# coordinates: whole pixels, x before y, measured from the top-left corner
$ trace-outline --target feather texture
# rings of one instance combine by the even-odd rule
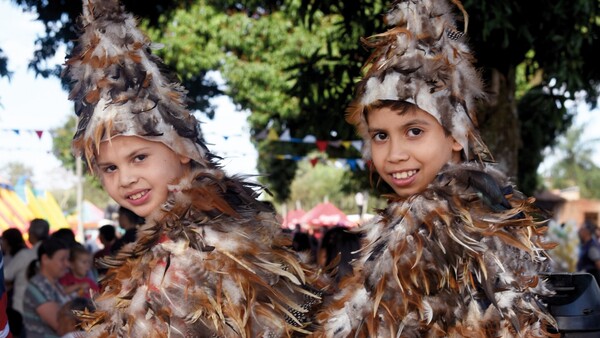
[[[364,150],[366,159],[370,158],[370,141],[364,108],[380,100],[395,100],[413,103],[436,118],[463,147],[466,157],[487,160],[491,159],[491,154],[481,139],[477,127],[475,108],[475,100],[484,98],[483,85],[478,72],[473,66],[474,58],[466,42],[466,31],[468,18],[460,1],[452,0],[452,6],[445,0],[394,0],[384,18],[389,30],[362,40],[364,45],[374,50],[364,66],[366,73],[362,80],[357,85],[355,98],[347,109],[347,121],[356,126],[366,143]],[[458,31],[453,8],[458,8],[462,13],[465,20],[465,32]]]
[[[309,332],[313,314],[319,304],[327,283],[324,277],[320,276],[288,249],[289,239],[278,235],[279,226],[272,211],[256,199],[248,187],[216,170],[196,168],[192,174],[170,188],[170,197],[162,209],[151,214],[138,233],[137,241],[123,248],[116,257],[105,259],[103,263],[110,269],[102,282],[103,292],[94,300],[98,311],[83,315],[86,327],[94,337],[284,337]],[[241,203],[234,205],[226,203],[228,194],[234,194]],[[196,199],[198,195],[212,198]]]
[[[72,54],[66,62],[63,75],[72,85],[69,98],[75,102],[75,111],[79,118],[78,128],[73,140],[73,148],[78,155],[85,155],[89,163],[93,165],[95,153],[101,141],[116,135],[136,135],[150,140],[162,142],[179,154],[184,155],[202,164],[209,155],[202,138],[198,122],[187,108],[187,92],[177,81],[175,74],[168,71],[162,61],[151,53],[151,42],[137,27],[136,21],[130,13],[126,12],[117,0],[83,0],[83,14],[80,19],[82,31]]]
[[[318,317],[319,329],[313,337],[546,337],[549,326],[556,326],[554,320],[539,303],[537,296],[552,294],[538,273],[543,271],[547,256],[545,250],[553,246],[543,241],[544,225],[531,217],[537,212],[529,200],[515,190],[509,195],[502,195],[501,188],[510,185],[506,178],[492,167],[472,164],[458,164],[445,167],[434,182],[423,192],[404,200],[393,201],[376,219],[358,231],[364,232],[365,243],[355,266],[355,275],[341,282],[340,292],[329,299]],[[489,203],[498,199],[503,208]]]

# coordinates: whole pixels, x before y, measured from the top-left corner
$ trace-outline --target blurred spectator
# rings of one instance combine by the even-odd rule
[[[295,229],[293,234],[292,245],[293,250],[298,251],[296,252],[305,251],[311,249],[310,239],[308,233],[302,231],[301,226],[300,224],[296,224]]]
[[[75,312],[76,311],[80,311],[82,312],[86,310],[93,311],[94,309],[93,303],[87,298],[78,297],[65,303],[60,309],[57,316],[61,319],[59,323],[58,334],[63,338],[80,338],[87,337],[86,333],[80,326],[81,322]]]
[[[99,265],[99,259],[111,254],[113,246],[116,240],[116,228],[112,225],[105,225],[100,227],[98,237],[100,241],[103,246],[103,248],[96,252],[93,257],[93,265],[96,269],[100,277],[106,274],[107,269]]]
[[[137,229],[139,225],[144,224],[145,220],[128,209],[120,206],[118,213],[119,213],[118,221],[121,228],[125,230],[125,233],[118,239],[114,243],[111,248],[111,254],[115,254],[126,244],[130,243],[135,242],[136,239]]]
[[[577,264],[577,270],[580,271],[587,272],[593,275],[599,285],[600,285],[600,245],[596,239],[592,236],[593,230],[589,227],[584,225],[579,229],[578,233],[580,241],[580,247],[579,256]]]
[[[0,338],[12,337],[9,324],[8,317],[6,312],[8,299],[4,283],[4,276],[3,272],[4,268],[2,251],[0,249]]]
[[[72,229],[68,228],[60,228],[51,234],[51,237],[60,239],[62,240],[70,246],[75,245],[73,244],[78,243],[75,237],[75,235]]]
[[[63,287],[66,293],[71,295],[74,297],[82,297],[91,298],[90,291],[98,292],[99,288],[95,280],[91,279],[88,275],[92,267],[92,256],[82,244],[76,243],[70,247],[69,258],[70,271],[60,278],[59,282]]]
[[[2,251],[4,255],[4,266],[8,266],[12,257],[15,257],[22,249],[27,250],[28,249],[23,238],[21,231],[15,228],[11,228],[4,231],[2,235]],[[12,334],[16,337],[20,337],[22,330],[22,314],[13,308],[13,299],[14,291],[12,283],[8,281],[5,281],[6,293],[8,297],[8,301],[6,311]],[[11,259],[5,259],[10,257]]]
[[[58,335],[59,321],[58,313],[61,306],[70,299],[63,289],[58,280],[68,272],[68,266],[69,248],[68,244],[57,238],[50,238],[43,241],[39,247],[38,252],[37,261],[33,261],[28,268],[27,275],[30,277],[24,297],[23,306],[23,316],[25,329],[27,338],[31,338],[54,337]]]
[[[352,274],[353,270],[352,263],[356,256],[356,252],[360,247],[360,235],[350,231],[346,228],[341,226],[337,226],[327,230],[325,233],[321,242],[321,247],[325,252],[325,266],[327,270],[334,278],[337,284],[341,279],[342,277]]]
[[[27,246],[20,230],[16,228],[11,228],[6,230],[2,234],[2,251],[4,258],[4,264],[7,265],[9,264],[11,259],[22,249],[27,249]]]
[[[43,219],[35,219],[30,222],[28,233],[28,239],[33,248],[20,250],[13,258],[9,264],[4,267],[4,276],[6,281],[12,282],[13,290],[12,308],[17,311],[19,315],[23,316],[23,301],[26,288],[28,284],[27,273],[27,269],[31,262],[37,260],[37,252],[40,245],[49,237],[49,223]],[[14,335],[17,336],[17,332],[22,332],[22,324],[17,323],[11,328]]]

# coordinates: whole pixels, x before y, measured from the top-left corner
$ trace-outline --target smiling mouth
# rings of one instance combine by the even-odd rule
[[[400,180],[409,178],[413,176],[417,173],[417,170],[407,170],[409,171],[397,172],[391,174],[392,178]]]
[[[140,192],[139,192],[128,196],[127,199],[133,200],[137,200],[141,198],[146,195],[147,191],[145,190]]]

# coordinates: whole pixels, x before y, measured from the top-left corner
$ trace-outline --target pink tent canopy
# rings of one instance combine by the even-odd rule
[[[301,223],[306,224],[313,227],[327,227],[339,225],[344,226],[350,227],[356,225],[348,220],[347,216],[340,210],[332,204],[328,202],[324,202],[319,204],[312,209],[308,212],[300,219]]]
[[[294,229],[296,224],[300,224],[301,222],[301,218],[305,215],[305,211],[301,209],[296,209],[298,210],[293,210],[287,213],[286,217],[283,221],[282,227],[285,228]]]

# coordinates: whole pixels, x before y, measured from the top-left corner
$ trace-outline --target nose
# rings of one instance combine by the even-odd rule
[[[137,182],[138,178],[138,176],[135,171],[135,170],[130,169],[121,167],[120,169],[119,167],[119,182],[121,186],[126,187],[127,187]]]
[[[398,140],[391,140],[388,154],[387,158],[388,162],[394,163],[408,160],[410,156],[409,150],[406,143],[404,143]]]

